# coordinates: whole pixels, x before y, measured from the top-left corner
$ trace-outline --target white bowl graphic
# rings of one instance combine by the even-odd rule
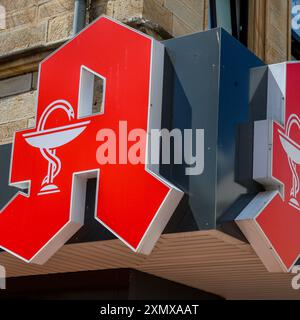
[[[296,114],[292,114],[289,118],[286,124],[286,128],[285,132],[278,130],[280,141],[285,152],[287,154],[288,160],[292,175],[292,187],[290,192],[290,196],[289,204],[293,207],[300,211],[300,206],[297,198],[300,188],[300,183],[299,176],[297,171],[297,167],[300,163],[300,145],[291,139],[290,136],[292,126],[297,126],[300,131],[300,119]]]
[[[85,121],[58,127],[47,129],[45,129],[47,121],[50,115],[57,110],[62,110],[67,114],[69,121],[75,118],[74,110],[70,103],[64,100],[56,100],[46,107],[39,120],[36,131],[34,132],[23,134],[23,136],[26,142],[33,147],[39,148],[42,155],[48,162],[48,172],[42,182],[42,186],[38,195],[60,192],[58,186],[53,183],[54,179],[59,173],[62,167],[60,159],[56,156],[56,149],[69,143],[78,137],[87,127],[90,121]]]
[[[85,121],[76,124],[59,127],[45,130],[41,132],[37,131],[32,133],[24,134],[23,136],[28,144],[34,147],[39,148],[51,149],[60,147],[70,142],[79,136],[86,128],[90,121]]]
[[[280,136],[280,140],[283,147],[286,153],[291,160],[297,164],[300,164],[300,146],[284,133],[280,131],[278,131]]]

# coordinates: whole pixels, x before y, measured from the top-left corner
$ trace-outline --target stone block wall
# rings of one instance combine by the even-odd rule
[[[15,131],[18,130],[24,129],[33,125],[34,117],[35,116],[36,102],[37,95],[35,90],[26,92],[26,93],[0,99],[0,138],[1,144],[7,143],[11,142]]]
[[[33,47],[46,46],[58,42],[66,41],[71,36],[74,5],[74,0],[0,0],[0,4],[6,9],[6,28],[0,31],[0,57],[12,53]],[[135,18],[143,18],[157,24],[168,32],[170,35],[177,36],[205,29],[207,24],[206,18],[208,5],[208,0],[88,0],[87,17],[90,22],[99,16],[103,14],[113,17],[120,21],[127,22]]]
[[[46,45],[50,43],[67,39],[71,35],[74,1],[72,0],[0,0],[0,4],[6,9],[6,29],[0,30],[0,56],[37,46]]]
[[[126,22],[134,18],[142,18],[150,21],[160,26],[172,36],[178,36],[206,29],[207,25],[208,0],[96,0],[91,2],[91,20],[95,19],[98,15],[105,14],[111,16],[121,21]]]

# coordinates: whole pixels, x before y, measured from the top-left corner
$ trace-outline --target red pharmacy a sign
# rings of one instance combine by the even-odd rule
[[[147,36],[105,17],[101,17],[40,64],[38,98],[35,128],[17,132],[14,138],[10,177],[10,184],[28,190],[28,194],[19,193],[5,206],[0,215],[0,246],[4,249],[28,262],[43,263],[83,225],[86,183],[88,178],[97,178],[95,218],[135,251],[146,253],[150,252],[182,196],[181,192],[155,174],[143,163],[135,165],[129,163],[101,166],[96,160],[97,146],[97,132],[102,128],[108,128],[117,132],[120,121],[126,121],[128,129],[139,128],[146,130],[153,126],[160,126],[164,48],[162,44]],[[94,76],[101,78],[103,82],[104,105],[101,113],[93,113],[92,88]],[[148,148],[146,139],[143,147]]]
[[[282,63],[268,67],[268,96],[267,119],[255,122],[254,147],[254,179],[263,184],[267,191],[258,194],[239,216],[236,221],[270,272],[289,271],[298,260],[300,252],[300,239],[299,235],[300,225],[300,207],[299,200],[300,183],[298,169],[300,162],[300,130],[299,85],[300,63]]]

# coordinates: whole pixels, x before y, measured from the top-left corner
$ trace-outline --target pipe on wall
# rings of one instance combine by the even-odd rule
[[[72,31],[73,36],[74,36],[84,28],[86,24],[86,12],[87,0],[75,0],[74,12],[73,25],[73,33]]]

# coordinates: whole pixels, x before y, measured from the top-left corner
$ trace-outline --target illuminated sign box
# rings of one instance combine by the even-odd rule
[[[193,165],[185,164],[162,164],[153,168],[166,181],[185,194],[167,226],[164,232],[173,233],[185,231],[210,230],[225,226],[224,221],[230,221],[229,226],[235,233],[238,229],[227,214],[242,196],[250,192],[254,194],[259,191],[259,186],[252,179],[251,165],[252,161],[251,146],[251,128],[253,117],[248,108],[249,96],[250,68],[264,65],[258,58],[222,29],[216,29],[174,39],[164,41],[164,55],[161,127],[166,129],[193,130],[201,129],[204,134],[202,156],[199,174],[187,174],[187,170],[194,170]],[[75,234],[69,242],[80,242],[110,239],[114,236],[94,218],[96,187],[95,180],[88,180],[87,187],[84,223],[82,228]],[[2,146],[2,177],[7,177],[2,182],[1,205],[3,206],[11,199],[17,190],[7,186],[9,168],[10,146]],[[88,132],[90,119],[81,119],[77,126],[67,127],[73,131],[79,128]],[[24,133],[23,138],[34,144],[41,132]],[[72,110],[67,103],[55,100],[73,116]],[[106,91],[113,84],[99,71],[95,70],[105,79]],[[131,213],[125,211],[121,214],[123,219]],[[58,190],[50,183],[51,192]],[[42,121],[44,115],[40,113],[38,123]],[[100,205],[103,191],[99,190]],[[189,147],[195,152],[197,146],[193,145]],[[151,191],[147,203],[151,205]],[[131,188],[128,183],[120,188]],[[84,70],[90,70],[87,65]],[[109,110],[105,104],[105,111]],[[39,192],[46,191],[39,188]],[[101,50],[98,57],[101,59]],[[137,89],[135,94],[140,95]],[[131,106],[133,112],[137,111]],[[51,180],[51,174],[47,176]]]

